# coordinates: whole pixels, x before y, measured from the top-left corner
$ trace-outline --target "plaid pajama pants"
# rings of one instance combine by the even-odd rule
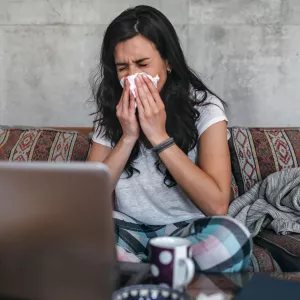
[[[249,265],[251,257],[253,243],[249,232],[246,227],[234,219],[227,217],[207,217],[195,220],[180,222],[168,225],[146,225],[126,215],[119,212],[114,212],[114,216],[116,237],[116,243],[118,259],[122,261],[141,262],[139,261],[147,262],[149,252],[148,245],[151,238],[162,236],[184,237],[192,242],[193,258],[195,263],[196,271],[209,272],[237,272],[243,270]]]

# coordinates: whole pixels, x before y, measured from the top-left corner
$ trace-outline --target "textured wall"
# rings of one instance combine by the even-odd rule
[[[0,0],[0,124],[23,125],[90,126],[92,118],[87,115],[93,110],[85,103],[90,95],[88,78],[91,72],[96,66],[103,32],[110,20],[128,6],[140,4],[150,4],[162,10],[170,19],[176,27],[189,62],[202,76],[205,82],[228,103],[228,114],[231,125],[260,126],[300,126],[300,16],[300,0],[150,0],[146,1],[128,0]]]

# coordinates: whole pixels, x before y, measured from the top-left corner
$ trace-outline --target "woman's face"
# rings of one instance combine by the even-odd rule
[[[132,75],[136,73],[144,72],[154,77],[158,75],[160,79],[158,82],[158,90],[161,91],[166,81],[167,77],[167,71],[169,68],[168,63],[164,60],[163,60],[158,51],[151,41],[140,35],[126,41],[120,43],[116,46],[114,55],[117,72],[119,81],[123,77]]]

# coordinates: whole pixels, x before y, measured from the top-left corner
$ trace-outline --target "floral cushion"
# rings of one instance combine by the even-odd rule
[[[242,128],[235,127],[230,128],[231,138],[229,142],[232,166],[232,172],[237,184],[239,195],[242,195],[257,183],[271,174],[281,170],[284,168],[294,168],[300,166],[300,129],[268,129]]]
[[[280,265],[283,271],[290,272],[295,272],[300,270],[300,234],[278,235],[274,232],[270,230],[264,230],[258,234],[255,239],[255,242],[262,247],[268,250]]]
[[[88,155],[90,147],[90,143],[89,138],[78,132],[74,131],[67,131],[51,129],[31,128],[27,129],[0,127],[0,160],[15,161],[24,161],[28,162],[33,161],[80,161],[85,161]]]

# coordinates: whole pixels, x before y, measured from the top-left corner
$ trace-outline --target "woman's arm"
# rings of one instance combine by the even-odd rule
[[[160,158],[176,181],[194,203],[201,211],[207,215],[226,215],[227,213],[230,197],[231,175],[231,170],[230,157],[227,140],[227,129],[226,122],[222,121],[211,126],[200,136],[199,145],[199,166],[195,165],[181,149],[175,145],[167,149],[160,153]],[[156,141],[155,144],[162,142],[169,137],[165,137],[160,141]]]
[[[118,143],[113,149],[97,143],[93,143],[90,154],[88,160],[90,162],[103,162],[109,168],[111,179],[112,184],[111,189],[112,194],[115,188],[115,187],[128,160],[135,143],[133,140],[127,139],[123,136]]]
[[[135,113],[135,101],[132,92],[130,95],[129,87],[129,83],[127,79],[125,81],[125,87],[122,94],[121,98],[116,108],[116,113],[117,117],[120,122],[123,131],[123,135],[117,144],[113,149],[97,143],[93,143],[90,155],[88,161],[93,161],[102,162],[107,165],[110,171],[111,179],[112,186],[111,187],[113,192],[124,168],[137,141],[139,137],[140,131],[139,127]]]
[[[227,127],[225,121],[221,121],[212,125],[201,134],[199,141],[199,167],[193,163],[183,151],[179,147],[175,145],[160,153],[160,157],[166,167],[179,185],[196,205],[207,215],[223,215],[227,214],[230,196],[231,172],[230,157],[227,140]],[[147,76],[137,76],[136,80],[138,113],[141,127],[144,133],[152,145],[155,146],[167,140],[169,137],[166,132],[166,113],[164,104],[157,90]]]

